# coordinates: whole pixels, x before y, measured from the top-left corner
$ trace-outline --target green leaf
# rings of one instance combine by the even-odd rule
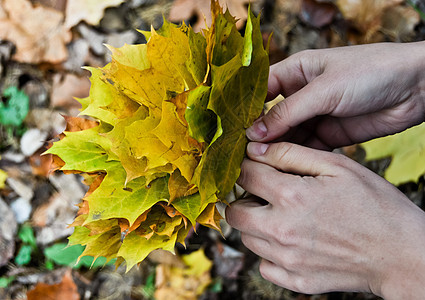
[[[84,251],[85,247],[81,245],[74,245],[67,247],[66,243],[59,243],[53,245],[49,247],[44,250],[44,255],[53,262],[58,265],[68,266],[77,269],[83,266],[89,268],[95,268],[102,267],[106,264],[111,264],[115,263],[115,259],[107,263],[105,257],[98,257],[93,264],[93,257],[88,256],[80,257],[82,258],[78,261],[79,258]]]
[[[172,251],[176,242],[183,244],[190,228],[188,220],[195,226],[196,222],[220,230],[220,216],[215,207],[216,202],[224,199],[235,183],[239,175],[247,141],[245,131],[261,113],[267,90],[268,58],[264,47],[258,19],[250,12],[244,38],[237,29],[235,19],[228,11],[224,13],[217,0],[211,2],[213,25],[200,33],[194,33],[192,28],[183,24],[179,26],[165,21],[163,27],[145,34],[148,44],[111,48],[112,62],[103,68],[92,70],[90,97],[80,100],[83,107],[82,113],[100,120],[99,128],[77,133],[69,132],[47,152],[60,156],[65,163],[61,170],[101,173],[97,180],[86,180],[90,187],[74,223],[75,230],[68,243],[86,245],[83,255],[104,256],[108,259],[117,257],[117,265],[126,259],[128,269],[143,260],[150,251],[160,248]]]
[[[34,235],[34,232],[31,226],[27,224],[23,224],[19,230],[18,235],[19,239],[24,243],[29,245],[35,249],[37,248],[36,241],[36,239]]]
[[[102,146],[103,144],[105,148],[109,148],[110,141],[105,137],[99,133],[100,126],[98,126],[93,128],[81,131],[73,132],[65,132],[66,138],[54,143],[52,147],[45,152],[53,154],[60,155],[60,158],[66,163],[60,170],[75,170],[85,172],[105,171],[106,169],[110,168],[112,163],[108,162],[108,153]]]
[[[0,277],[0,289],[2,288],[6,288],[15,280],[16,276],[12,276],[6,277],[6,276],[4,277]]]
[[[86,199],[89,201],[90,211],[86,223],[97,220],[104,220],[112,218],[124,218],[128,220],[131,226],[137,218],[156,203],[160,201],[168,201],[169,196],[168,191],[168,178],[164,177],[154,180],[148,188],[145,184],[147,180],[143,177],[137,178],[125,185],[126,175],[126,171],[117,163],[115,168],[109,169],[106,176],[99,187]]]
[[[196,220],[201,213],[203,209],[207,205],[203,205],[202,201],[201,196],[198,192],[194,194],[189,196],[182,197],[175,199],[172,203],[173,207],[182,214],[187,217],[194,227],[196,224]]]
[[[220,121],[215,113],[207,108],[211,90],[208,86],[201,85],[189,92],[187,103],[187,108],[185,114],[185,118],[188,123],[189,135],[199,142],[205,142],[209,144],[221,135],[222,131]]]
[[[127,264],[127,271],[131,269],[135,265],[139,262],[145,259],[148,254],[154,250],[159,249],[163,249],[174,253],[174,248],[177,238],[177,233],[173,234],[171,238],[164,236],[154,234],[150,239],[147,239],[138,235],[134,232],[130,232],[125,238],[121,247],[118,252],[118,256],[124,258]]]
[[[31,260],[31,256],[33,249],[33,247],[29,245],[24,245],[26,244],[22,245],[18,253],[15,258],[15,263],[18,265],[27,265]]]
[[[264,84],[268,77],[268,56],[263,47],[259,21],[259,17],[255,18],[250,11],[250,20],[252,24],[252,37],[244,37],[252,40],[253,47],[251,64],[247,67],[243,66],[241,56],[237,55],[227,62],[219,66],[212,65],[212,88],[208,107],[220,117],[223,134],[214,142],[210,145],[204,154],[198,167],[195,172],[194,182],[198,185],[203,201],[211,196],[216,188],[218,198],[223,199],[230,192],[240,173],[240,166],[242,162],[247,141],[245,131],[261,113],[263,105],[267,92],[267,85]]]
[[[29,99],[27,95],[22,91],[18,90],[18,87],[12,86],[3,91],[3,97],[8,99],[5,105],[1,100],[0,103],[0,123],[6,126],[14,126],[16,127],[21,126],[29,111]]]
[[[395,185],[398,185],[409,182],[418,182],[419,178],[425,174],[425,123],[408,129],[400,133],[366,142],[360,145],[366,150],[366,161],[375,160],[390,157],[392,158],[390,165],[385,171],[384,177],[389,181]]]

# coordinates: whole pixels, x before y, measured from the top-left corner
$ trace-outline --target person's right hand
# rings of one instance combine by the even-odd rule
[[[377,137],[395,133],[425,121],[425,42],[405,44],[386,43],[318,50],[309,50],[298,53],[271,67],[268,86],[269,90],[268,99],[272,99],[281,93],[286,99],[275,106],[265,115],[259,119],[247,131],[248,138],[253,141],[268,142],[276,140],[292,142],[319,149],[330,150],[334,148],[361,142]]]

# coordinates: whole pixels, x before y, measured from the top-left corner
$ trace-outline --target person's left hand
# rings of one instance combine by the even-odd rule
[[[230,225],[241,231],[242,242],[251,250],[263,259],[260,265],[260,272],[266,279],[291,290],[306,293],[319,293],[333,291],[365,291],[395,299],[416,299],[409,292],[415,291],[417,297],[425,294],[421,275],[425,268],[425,256],[423,252],[425,245],[425,214],[395,187],[381,177],[345,156],[288,143],[263,144],[250,142],[247,151],[249,158],[243,161],[241,175],[238,182],[244,189],[269,203],[264,205],[255,197],[239,200],[230,204],[226,211],[226,219]]]

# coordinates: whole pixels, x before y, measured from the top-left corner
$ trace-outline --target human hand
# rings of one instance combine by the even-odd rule
[[[305,293],[320,293],[332,291],[363,291],[372,292],[387,299],[423,299],[425,292],[423,277],[425,265],[425,214],[394,186],[379,176],[348,158],[341,155],[288,143],[263,144],[250,142],[247,149],[248,158],[243,162],[241,175],[238,182],[245,190],[265,200],[270,204],[263,205],[254,197],[233,202],[226,210],[226,219],[230,225],[241,231],[242,242],[251,250],[263,259],[260,265],[260,272],[267,280],[294,291]]]
[[[255,122],[253,126],[247,130],[247,136],[254,141],[268,142],[277,139],[296,143],[319,149],[329,150],[338,147],[361,142],[377,137],[399,132],[409,127],[425,121],[425,42],[407,44],[386,43],[318,50],[308,50],[296,54],[271,67],[269,78],[269,101],[281,93],[287,98],[276,106],[267,114]]]

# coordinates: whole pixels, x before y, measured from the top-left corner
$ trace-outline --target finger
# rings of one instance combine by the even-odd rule
[[[331,176],[336,175],[334,165],[335,154],[324,151],[309,148],[295,144],[284,142],[267,144],[252,142],[250,142],[247,147],[247,153],[250,159],[270,166],[287,173],[291,173],[299,175],[312,176]],[[292,179],[291,185],[294,181]]]
[[[271,66],[270,69],[268,83],[268,93],[267,100],[271,100],[275,98],[280,94],[284,95],[286,97],[291,95],[306,85],[316,77],[323,73],[323,65],[317,55],[317,51],[314,60],[309,51],[305,51],[291,56],[284,60]]]
[[[294,290],[292,286],[292,285],[289,284],[290,280],[290,274],[288,271],[281,267],[268,260],[263,258],[261,261],[259,268],[260,273],[263,278],[279,286],[289,289]]]
[[[254,236],[261,237],[268,233],[267,232],[266,226],[259,226],[259,224],[265,224],[267,223],[269,211],[268,206],[263,206],[257,201],[255,197],[249,197],[251,198],[241,199],[231,203],[230,205],[226,207],[225,216],[227,223],[234,228],[242,232],[248,232]]]
[[[270,253],[272,248],[270,243],[269,240],[265,239],[265,238],[253,235],[249,232],[245,231],[246,232],[241,232],[241,240],[242,242],[245,246],[247,248],[255,254],[259,256],[267,259],[270,260],[274,259]]]
[[[324,89],[323,86],[329,86],[329,82],[325,81],[320,76],[303,88],[272,107],[270,111],[262,117],[256,120],[252,126],[247,129],[246,133],[248,138],[253,141],[271,141],[281,136],[293,128],[307,120],[314,118],[315,116],[324,115],[332,112],[337,104],[337,100],[342,96],[336,92],[344,89],[337,88]]]
[[[238,179],[238,183],[242,188],[250,193],[259,197],[273,204],[277,203],[290,190],[303,188],[300,183],[297,177],[280,172],[270,165],[264,163],[260,163],[249,159],[245,159],[242,164],[241,169],[241,173]]]

